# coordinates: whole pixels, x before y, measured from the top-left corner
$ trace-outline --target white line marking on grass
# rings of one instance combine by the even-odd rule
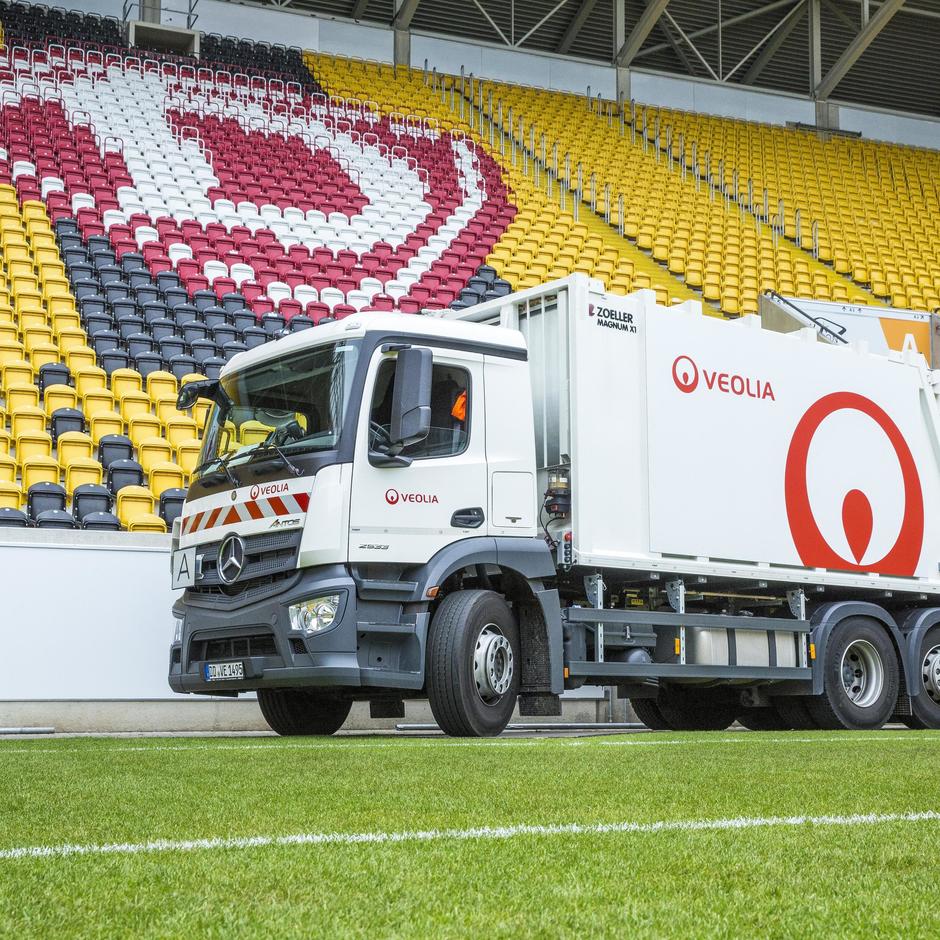
[[[466,829],[347,833],[341,832],[182,840],[159,840],[137,843],[81,844],[22,847],[0,850],[0,861],[78,856],[126,855],[181,851],[244,849],[274,846],[388,844],[450,840],[509,839],[526,836],[566,836],[620,834],[644,834],[736,830],[778,827],[855,826],[902,822],[940,822],[940,813],[933,811],[924,812],[774,817],[742,817],[708,820],[670,820],[650,822],[623,822],[590,824],[520,825]]]
[[[911,732],[844,733],[840,736],[778,737],[769,738],[753,732],[739,732],[732,735],[695,738],[653,738],[644,733],[620,737],[551,738],[486,740],[420,739],[348,743],[341,738],[326,742],[200,744],[81,747],[30,747],[22,742],[10,742],[8,747],[0,740],[0,758],[13,755],[60,754],[231,751],[246,751],[275,752],[295,750],[333,750],[340,753],[357,750],[409,748],[430,749],[479,747],[484,748],[505,747],[514,748],[550,746],[575,747],[593,744],[626,747],[687,746],[706,746],[726,744],[816,744],[839,743],[940,743],[940,734],[917,735]]]

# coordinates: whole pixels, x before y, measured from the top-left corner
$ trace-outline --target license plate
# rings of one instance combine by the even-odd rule
[[[214,663],[206,664],[204,668],[205,678],[207,681],[230,680],[244,679],[244,664],[241,660],[236,662]]]

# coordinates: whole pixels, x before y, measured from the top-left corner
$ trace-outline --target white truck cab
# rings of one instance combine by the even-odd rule
[[[558,715],[560,693],[588,682],[615,686],[651,728],[725,728],[735,719],[751,727],[878,727],[892,718],[940,728],[940,531],[931,523],[940,500],[938,378],[912,340],[899,350],[848,341],[815,313],[797,322],[719,321],[693,302],[662,308],[649,290],[618,297],[581,274],[463,310],[430,316],[366,312],[268,343],[231,359],[218,380],[185,385],[178,406],[212,400],[201,458],[173,539],[173,586],[181,589],[168,676],[175,691],[227,695],[256,690],[266,720],[282,734],[332,733],[341,726],[354,700],[368,700],[375,717],[402,717],[405,698],[426,696],[442,729],[457,735],[499,734],[517,706],[526,715]]]

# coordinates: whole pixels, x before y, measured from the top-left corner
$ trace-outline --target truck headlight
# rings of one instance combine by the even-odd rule
[[[341,600],[341,596],[337,594],[318,597],[307,600],[289,607],[289,617],[292,630],[301,631],[307,636],[326,630],[334,623]]]

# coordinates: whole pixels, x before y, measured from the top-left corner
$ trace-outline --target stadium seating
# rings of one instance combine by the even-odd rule
[[[774,232],[739,204],[685,170],[669,153],[678,151],[678,141],[670,141],[672,149],[668,152],[660,125],[642,125],[635,139],[628,126],[622,136],[619,119],[597,103],[589,104],[585,97],[505,84],[483,83],[485,99],[502,103],[504,116],[513,111],[513,134],[519,145],[529,145],[533,126],[539,138],[545,133],[550,146],[557,141],[561,152],[572,154],[572,177],[577,161],[582,164],[582,180],[595,179],[596,209],[606,213],[605,184],[610,184],[611,202],[609,213],[613,224],[619,224],[619,198],[624,198],[623,226],[626,236],[651,257],[730,316],[756,312],[759,293],[775,289],[787,295],[870,303],[873,297]]]
[[[694,142],[698,154],[710,153],[713,181],[737,200],[757,204],[756,212],[763,212],[764,190],[770,215],[777,215],[782,201],[786,237],[894,307],[933,311],[940,306],[940,253],[937,221],[940,216],[940,152],[838,135],[820,135],[813,132],[663,109],[639,108],[636,122],[651,129],[658,123],[661,139],[669,128],[673,141],[683,137],[687,163],[691,163],[691,147]]]

